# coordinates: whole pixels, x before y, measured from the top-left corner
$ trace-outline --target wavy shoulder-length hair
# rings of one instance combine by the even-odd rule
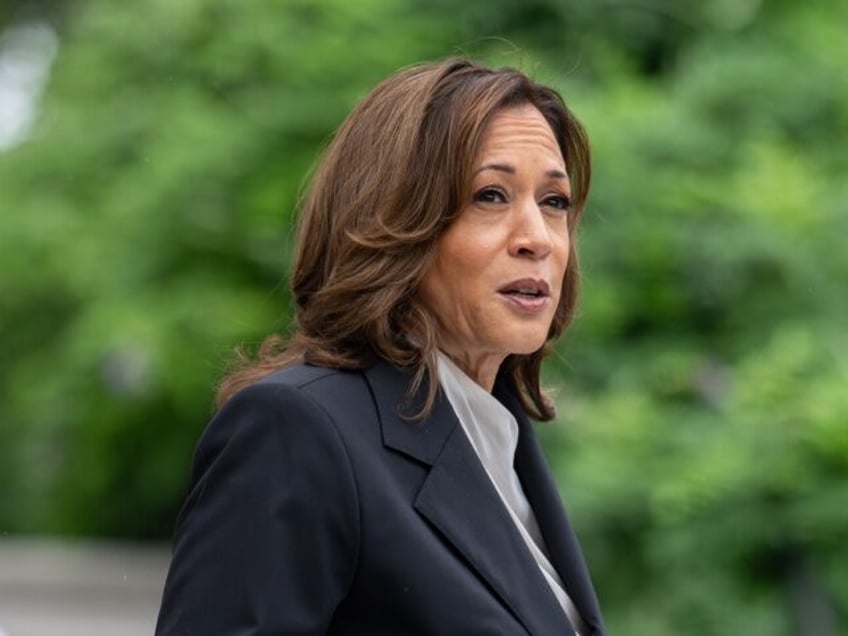
[[[291,277],[291,290],[295,305],[294,331],[287,340],[273,334],[264,341],[255,360],[241,354],[239,366],[219,384],[219,406],[242,387],[297,361],[333,368],[358,369],[370,366],[378,357],[412,372],[411,394],[428,380],[427,399],[421,415],[429,411],[437,392],[436,351],[438,338],[436,318],[419,296],[419,284],[432,262],[438,239],[470,198],[473,166],[487,126],[495,113],[514,106],[533,105],[548,121],[563,155],[570,178],[574,208],[568,227],[573,236],[587,197],[590,181],[590,155],[586,134],[555,89],[539,84],[514,68],[491,69],[462,58],[404,68],[378,85],[350,114],[327,147],[301,207]],[[509,382],[529,417],[548,421],[556,415],[553,403],[540,386],[541,361],[573,317],[578,291],[578,265],[573,240],[560,300],[544,347],[529,355],[509,355],[500,368],[499,377]]]

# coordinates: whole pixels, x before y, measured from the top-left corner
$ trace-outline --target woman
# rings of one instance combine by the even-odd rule
[[[426,635],[521,634],[598,636],[604,633],[595,595],[577,543],[527,418],[551,420],[555,409],[538,384],[542,357],[573,315],[578,277],[573,238],[589,185],[589,154],[585,134],[555,92],[510,69],[494,71],[461,59],[402,70],[378,86],[350,115],[327,149],[302,210],[292,276],[296,331],[285,347],[272,337],[263,347],[258,361],[229,377],[221,386],[221,408],[198,444],[189,494],[178,521],[174,554],[157,628],[160,636],[297,634]]]

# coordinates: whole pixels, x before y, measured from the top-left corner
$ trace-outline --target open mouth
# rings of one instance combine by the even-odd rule
[[[509,283],[497,291],[502,294],[517,298],[532,299],[547,298],[550,294],[548,285],[544,280],[526,279],[522,279]]]

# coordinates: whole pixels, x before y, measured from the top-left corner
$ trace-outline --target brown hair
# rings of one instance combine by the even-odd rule
[[[321,366],[350,369],[365,368],[379,358],[415,371],[412,392],[427,378],[436,378],[436,321],[417,295],[420,281],[430,266],[438,238],[470,196],[471,170],[485,130],[494,113],[508,107],[528,104],[536,107],[548,121],[563,154],[570,177],[574,209],[569,228],[573,235],[588,194],[590,179],[589,146],[583,129],[555,90],[535,82],[517,70],[507,68],[494,70],[466,60],[455,59],[405,68],[382,82],[353,110],[326,149],[301,208],[290,286],[296,304],[294,333],[287,342],[274,334],[264,341],[254,362],[241,355],[241,367],[223,379],[218,392],[219,406],[242,387],[298,360]],[[554,405],[540,387],[541,361],[573,316],[578,292],[578,267],[573,240],[560,301],[544,347],[531,355],[510,355],[498,371],[511,384],[529,416],[547,421],[555,415]],[[424,414],[430,408],[437,391],[437,383],[430,380]]]

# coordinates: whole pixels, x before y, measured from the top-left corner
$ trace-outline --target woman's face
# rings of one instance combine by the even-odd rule
[[[508,354],[530,354],[543,346],[559,301],[570,248],[569,223],[571,190],[562,153],[548,123],[535,107],[528,105],[506,109],[495,114],[486,131],[472,170],[471,199],[465,203],[456,219],[437,241],[434,263],[425,275],[419,293],[439,323],[439,346],[482,386],[491,390],[499,366]]]

